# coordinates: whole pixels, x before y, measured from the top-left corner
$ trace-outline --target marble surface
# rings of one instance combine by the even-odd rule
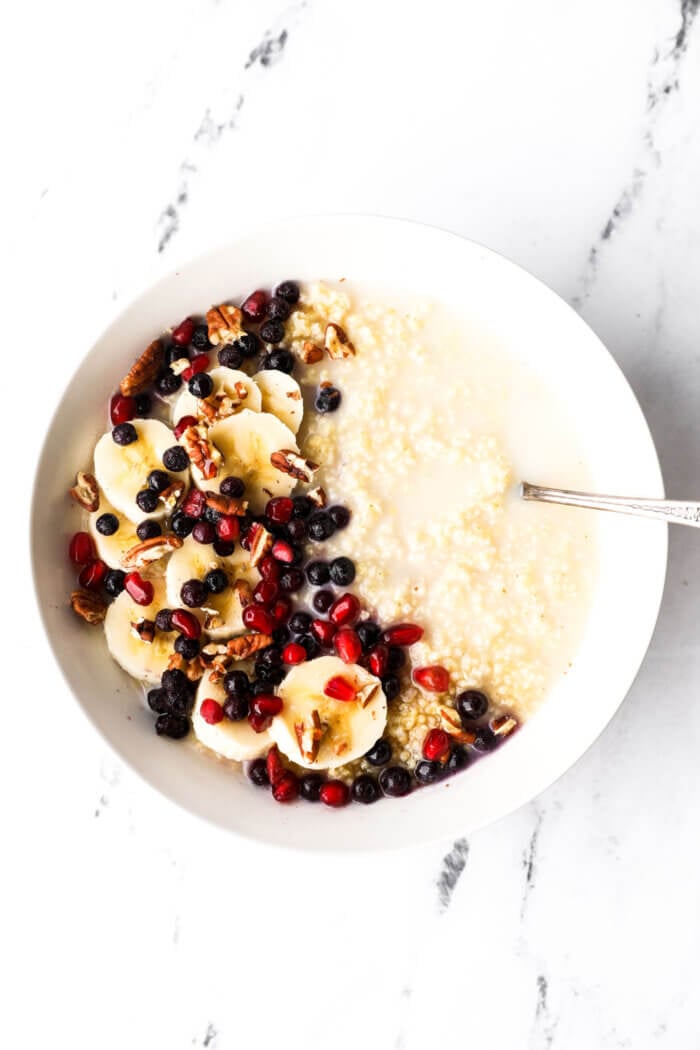
[[[484,242],[529,268],[575,306],[606,342],[640,397],[656,438],[670,496],[699,495],[700,314],[698,310],[700,31],[697,0],[600,0],[408,5],[385,0],[180,0],[91,5],[84,0],[39,1],[5,11],[4,99],[7,111],[1,213],[6,306],[21,330],[5,337],[6,362],[20,341],[38,362],[29,405],[12,391],[1,422],[5,437],[33,464],[44,428],[25,425],[46,415],[98,329],[157,270],[245,227],[286,212],[348,211],[395,214],[439,224]],[[602,738],[572,770],[533,804],[468,840],[371,858],[308,858],[254,848],[202,826],[152,794],[111,754],[70,700],[39,631],[25,557],[5,569],[4,661],[19,665],[6,686],[1,775],[4,836],[1,951],[6,963],[0,1042],[9,1048],[111,1048],[357,1047],[408,1050],[429,1046],[522,1050],[698,1047],[696,977],[700,960],[698,808],[700,646],[696,639],[700,538],[692,529],[673,531],[666,596],[652,647],[629,697]],[[18,506],[29,501],[31,470],[13,472],[15,511],[2,516],[7,542],[17,549]]]

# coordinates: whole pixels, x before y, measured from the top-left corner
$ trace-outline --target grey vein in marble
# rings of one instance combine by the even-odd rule
[[[535,807],[535,824],[531,834],[527,850],[523,853],[522,864],[525,875],[525,883],[521,905],[521,920],[524,915],[528,904],[530,895],[535,885],[537,870],[537,853],[539,840],[544,814]]]
[[[288,38],[288,33],[285,28],[276,36],[270,33],[266,33],[261,43],[254,48],[250,53],[244,68],[248,69],[257,63],[264,67],[269,67],[275,63],[280,59]]]
[[[453,893],[466,865],[469,851],[469,845],[466,839],[462,838],[455,841],[451,849],[443,859],[441,869],[436,882],[438,893],[439,910],[443,912],[449,907]]]
[[[558,1020],[552,1017],[548,1001],[548,982],[545,974],[538,974],[536,982],[536,993],[535,1014],[530,1043],[531,1050],[551,1050],[554,1041]]]
[[[211,1048],[211,1050],[216,1050],[218,1036],[218,1032],[214,1024],[210,1022],[207,1026],[204,1036],[200,1044],[202,1048]],[[195,1045],[198,1044],[194,1041]]]

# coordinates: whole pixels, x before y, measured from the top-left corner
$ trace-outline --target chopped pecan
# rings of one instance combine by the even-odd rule
[[[195,682],[201,678],[204,672],[204,667],[199,656],[190,661],[185,660],[181,654],[177,653],[173,653],[169,658],[168,669],[178,669],[182,671],[190,681]]]
[[[327,325],[325,333],[325,348],[331,359],[335,360],[348,358],[355,355],[355,348],[345,332],[339,325],[331,322]]]
[[[138,543],[125,552],[121,558],[121,563],[125,568],[138,569],[158,560],[183,545],[183,540],[173,534],[168,534],[161,536],[155,536]]]
[[[241,607],[244,608],[252,602],[253,598],[252,586],[247,580],[239,579],[234,582],[233,589],[237,594]]]
[[[255,568],[272,546],[273,542],[273,536],[260,522],[254,522],[250,527],[248,533],[249,542],[250,564]]]
[[[306,495],[316,507],[321,508],[325,507],[327,503],[327,496],[325,490],[320,486],[308,491]]]
[[[349,745],[347,741],[343,740],[338,740],[333,747],[333,751],[335,755],[339,757],[343,754],[349,749]]]
[[[70,600],[72,609],[77,615],[90,624],[97,624],[103,621],[105,617],[107,609],[107,602],[99,595],[92,591],[77,590],[72,592]]]
[[[359,703],[362,709],[369,705],[378,693],[381,684],[378,680],[373,680],[357,688],[356,693],[356,699]]]
[[[242,314],[240,310],[227,304],[221,304],[212,308],[207,312],[206,317],[208,328],[208,337],[211,344],[215,346],[236,342],[243,333],[242,320]]]
[[[204,626],[207,631],[218,628],[223,625],[224,621],[220,614],[219,610],[210,607],[202,606],[202,611],[205,615],[205,619]]]
[[[318,470],[319,465],[305,458],[293,450],[287,449],[282,449],[272,453],[270,457],[271,464],[278,470],[300,481],[311,482],[315,471]]]
[[[78,471],[75,485],[69,489],[69,494],[78,504],[91,513],[97,510],[99,506],[99,491],[96,479],[93,475],[82,471]]]
[[[228,640],[227,649],[228,654],[232,660],[237,661],[244,660],[254,653],[269,646],[273,640],[271,636],[263,633],[251,633]]]
[[[158,498],[164,504],[165,508],[169,511],[173,510],[183,494],[185,489],[185,482],[181,480],[176,480],[160,493]]]
[[[473,731],[467,731],[463,729],[459,717],[454,709],[440,708],[441,720],[441,728],[447,732],[456,742],[471,744],[476,738],[476,733]]]
[[[492,721],[491,728],[495,735],[503,737],[508,735],[516,729],[519,724],[515,718],[507,714],[505,714]]]
[[[148,644],[153,642],[155,635],[155,622],[141,616],[137,621],[130,623],[131,628],[131,632],[133,636]]]
[[[298,722],[293,725],[300,753],[305,760],[313,762],[317,758],[323,738],[328,728],[326,724],[322,723],[318,711],[314,709],[311,713],[310,722]]]
[[[205,426],[191,426],[185,430],[181,437],[181,442],[191,462],[206,480],[213,480],[217,475],[222,459],[221,454],[207,437],[207,432]]]
[[[191,363],[188,357],[181,357],[183,358],[178,358],[171,362],[170,369],[175,375],[179,376],[190,367]]]
[[[142,392],[152,385],[158,374],[163,360],[163,349],[159,340],[154,340],[135,362],[126,376],[120,383],[120,390],[123,396],[133,396]]]
[[[323,349],[312,342],[307,340],[303,344],[299,352],[299,356],[304,363],[309,364],[318,363],[323,357]]]
[[[205,491],[206,505],[221,514],[237,516],[243,516],[248,508],[248,502],[239,498],[229,497],[213,491]]]

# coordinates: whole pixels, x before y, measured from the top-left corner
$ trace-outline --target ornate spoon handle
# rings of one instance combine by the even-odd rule
[[[700,502],[690,502],[670,500],[598,495],[574,491],[543,487],[523,482],[521,488],[521,495],[524,500],[554,503],[615,512],[649,518],[668,522],[700,527]]]

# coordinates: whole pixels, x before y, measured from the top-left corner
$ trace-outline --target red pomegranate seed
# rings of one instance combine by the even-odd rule
[[[337,780],[328,780],[320,787],[320,799],[325,805],[336,808],[344,807],[348,802],[350,797],[349,787],[343,781]]]
[[[193,487],[188,493],[182,505],[182,511],[187,515],[198,520],[203,515],[206,505],[206,498],[203,491]]]
[[[246,319],[251,322],[256,323],[263,320],[267,311],[267,293],[263,290],[256,290],[246,298],[241,307],[242,312]]]
[[[443,667],[438,665],[424,667],[414,669],[412,676],[414,681],[424,689],[431,692],[440,693],[446,692],[449,688],[450,680],[449,672]]]
[[[179,440],[184,432],[190,427],[197,426],[199,422],[197,418],[191,415],[186,415],[180,419],[174,429],[175,438]]]
[[[302,645],[292,642],[286,645],[283,650],[282,657],[284,663],[290,665],[297,665],[303,663],[307,657],[306,651]]]
[[[429,731],[426,736],[423,745],[423,754],[426,759],[432,761],[441,761],[447,758],[449,754],[451,745],[449,735],[442,729],[436,728]]]
[[[331,678],[325,683],[324,690],[324,694],[330,698],[345,702],[355,701],[356,691],[352,682],[339,675]]]
[[[271,551],[272,557],[278,561],[287,564],[291,564],[295,558],[295,553],[293,548],[287,541],[281,540],[276,540],[273,544]]]
[[[360,604],[357,598],[351,594],[344,594],[337,598],[330,607],[328,614],[330,621],[337,626],[342,626],[350,624],[356,620],[360,611]]]
[[[382,641],[389,646],[409,646],[419,641],[422,637],[424,632],[422,627],[409,623],[401,623],[393,626],[384,631]]]
[[[266,757],[266,769],[269,782],[274,787],[286,773],[277,745],[273,745],[268,753]]]
[[[279,594],[279,588],[277,583],[271,580],[262,580],[256,586],[253,591],[253,599],[262,606],[270,606],[277,598]]]
[[[279,523],[284,524],[288,523],[291,519],[294,506],[292,499],[287,497],[276,497],[269,500],[265,509],[265,515],[273,521]]]
[[[248,721],[252,729],[257,733],[261,733],[269,729],[272,723],[272,717],[259,715],[251,711],[248,716]]]
[[[83,567],[79,575],[78,580],[80,586],[88,589],[95,590],[100,587],[107,573],[107,565],[102,561],[98,559],[89,562]]]
[[[217,724],[223,720],[224,716],[223,708],[219,702],[211,698],[205,698],[200,705],[200,714],[204,721],[211,725]]]
[[[277,581],[281,574],[280,564],[270,555],[265,555],[258,566],[259,571],[264,580],[272,580]]]
[[[267,694],[259,694],[252,699],[251,706],[251,711],[256,715],[263,717],[273,717],[279,714],[283,708],[283,702],[281,698],[271,693]]]
[[[191,361],[189,367],[182,372],[182,377],[185,382],[188,382],[193,376],[206,370],[209,366],[210,362],[207,354],[197,354]]]
[[[193,336],[195,325],[193,320],[188,317],[181,322],[173,331],[171,337],[173,342],[180,346],[185,346],[189,344]]]
[[[275,624],[270,614],[259,605],[250,604],[244,608],[242,615],[242,619],[245,626],[255,631],[266,634],[271,634],[274,629]]]
[[[219,539],[226,541],[234,541],[240,537],[240,523],[238,518],[233,515],[222,515],[218,520],[216,524],[216,532]]]
[[[272,617],[277,625],[283,625],[289,620],[292,610],[292,604],[290,600],[284,596],[276,601],[270,610]]]
[[[135,602],[140,605],[146,606],[152,603],[154,595],[154,589],[151,581],[143,579],[138,572],[134,571],[126,575],[124,583],[126,591]]]
[[[86,532],[78,532],[72,536],[69,546],[69,556],[71,561],[77,565],[83,565],[97,557],[94,544],[92,537]]]
[[[110,418],[113,426],[132,420],[136,414],[136,407],[135,398],[131,397],[127,397],[117,393],[111,398],[110,405]]]
[[[362,651],[362,644],[356,632],[350,628],[344,627],[337,631],[334,637],[333,642],[334,647],[337,654],[346,664],[352,664],[357,662],[361,655]]]
[[[176,609],[172,612],[171,619],[172,627],[189,639],[197,639],[201,633],[201,626],[200,622],[194,614],[184,609]]]
[[[311,632],[324,647],[330,648],[337,630],[336,626],[328,621],[316,619],[311,622]]]
[[[389,653],[386,646],[379,644],[370,653],[368,659],[368,665],[370,672],[378,677],[383,677],[387,670]]]
[[[284,775],[272,789],[273,798],[278,802],[285,803],[293,801],[297,798],[299,789],[297,777],[288,770]]]

